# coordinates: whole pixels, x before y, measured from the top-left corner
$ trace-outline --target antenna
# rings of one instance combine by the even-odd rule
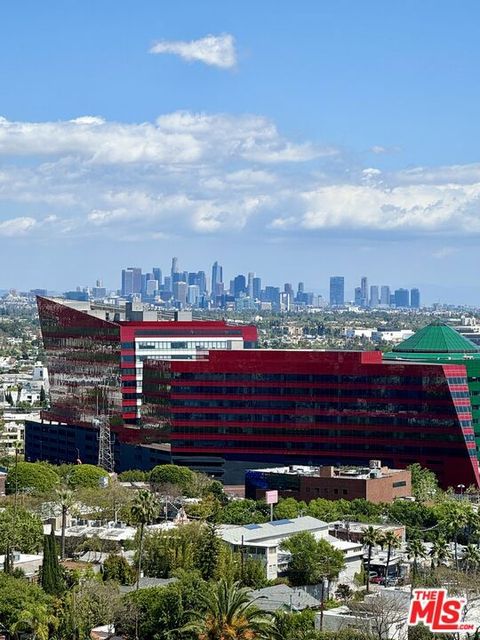
[[[104,469],[109,473],[112,473],[114,469],[114,459],[110,427],[108,416],[97,416],[97,418],[93,420],[93,424],[98,427],[99,431],[98,440],[98,465]]]

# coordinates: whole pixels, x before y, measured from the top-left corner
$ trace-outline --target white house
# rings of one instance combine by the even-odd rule
[[[267,579],[275,579],[287,570],[290,554],[280,549],[282,542],[297,533],[304,532],[312,533],[317,540],[323,538],[344,553],[346,567],[339,576],[339,582],[346,583],[352,583],[354,575],[360,571],[362,564],[363,546],[358,542],[349,542],[335,538],[328,533],[329,524],[318,519],[308,516],[280,520],[259,524],[249,524],[244,526],[224,525],[219,528],[219,536],[237,551],[241,551],[251,557],[261,560],[265,567]]]

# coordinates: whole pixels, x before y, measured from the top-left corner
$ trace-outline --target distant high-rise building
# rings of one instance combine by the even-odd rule
[[[247,294],[252,300],[253,298],[253,282],[255,274],[253,272],[249,272],[248,274],[247,289]]]
[[[368,280],[365,276],[361,278],[360,290],[361,288],[361,306],[366,307],[368,306]]]
[[[171,276],[165,276],[163,290],[168,292],[172,292],[173,290],[173,285]]]
[[[233,294],[235,298],[241,297],[240,296],[240,294],[244,294],[246,291],[246,280],[245,276],[240,274],[235,277],[233,283]]]
[[[158,282],[159,288],[162,284],[162,270],[158,267],[154,267],[152,270],[154,279]]]
[[[216,261],[215,261],[212,267],[212,273],[211,290],[212,298],[222,295],[223,291],[223,269],[221,265]]]
[[[145,296],[150,297],[154,296],[159,287],[157,280],[153,279],[149,279],[146,281]]]
[[[344,276],[331,276],[330,279],[330,296],[329,298],[331,306],[343,306],[345,301],[344,286]]]
[[[356,287],[354,291],[354,304],[357,306],[362,306],[362,292],[361,287]]]
[[[380,302],[379,293],[379,289],[377,285],[372,285],[370,288],[370,299],[369,306],[372,308],[376,308],[379,306]]]
[[[253,298],[259,300],[261,296],[261,278],[259,277],[254,277],[253,280]]]
[[[410,292],[410,304],[411,308],[419,309],[421,305],[420,304],[420,292],[418,288],[412,288]]]
[[[178,281],[173,284],[173,289],[174,299],[183,306],[186,305],[187,299],[188,284],[184,281]]]
[[[142,289],[142,272],[141,268],[134,267],[130,267],[122,270],[122,285],[121,290],[122,296],[127,296],[135,294],[140,294]]]
[[[304,284],[303,282],[299,282],[298,285],[298,293],[304,293]]]
[[[401,288],[394,291],[395,306],[398,308],[408,308],[410,305],[409,294],[409,290]]]
[[[198,285],[200,295],[205,295],[207,290],[207,286],[206,277],[205,271],[198,271],[196,275],[197,275],[196,283],[194,283]]]
[[[188,286],[187,295],[187,303],[192,306],[197,306],[199,301],[200,293],[200,289],[198,285],[190,285]]]
[[[178,259],[177,257],[173,257],[172,260],[171,268],[171,272],[172,282],[176,281],[175,280],[174,274],[177,274],[178,272]]]
[[[390,306],[390,287],[386,285],[382,285],[384,286],[381,286],[380,295],[380,302],[382,306]]]

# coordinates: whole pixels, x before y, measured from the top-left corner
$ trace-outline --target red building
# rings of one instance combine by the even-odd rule
[[[211,351],[205,359],[195,361],[147,362],[145,369],[145,400],[157,414],[171,423],[172,460],[222,477],[227,482],[242,482],[245,470],[281,464],[330,465],[367,465],[371,458],[381,459],[389,468],[404,468],[415,461],[436,472],[443,486],[479,484],[479,473],[465,366],[460,365],[383,362],[381,352],[344,352],[247,350],[239,352]]]
[[[73,425],[90,424],[98,416],[108,416],[113,426],[141,424],[142,381],[143,361],[148,360],[192,360],[202,356],[207,350],[255,348],[257,341],[257,329],[253,326],[230,325],[224,321],[163,321],[141,320],[144,311],[130,310],[130,314],[135,320],[129,319],[129,307],[125,308],[37,297],[38,310],[50,381],[51,409],[42,413],[45,419]]]

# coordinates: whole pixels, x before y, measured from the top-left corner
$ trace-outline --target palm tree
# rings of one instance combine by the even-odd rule
[[[256,607],[249,596],[249,589],[241,587],[239,582],[230,583],[224,578],[210,587],[209,592],[199,594],[199,606],[197,610],[191,612],[192,619],[179,631],[184,632],[194,632],[199,640],[252,640],[264,638],[271,627],[270,617]]]
[[[427,556],[425,547],[422,541],[417,538],[412,538],[407,544],[406,549],[407,557],[413,561],[412,574],[412,593],[413,591],[414,582],[418,575],[418,559],[425,559]]]
[[[449,544],[443,536],[439,535],[434,540],[429,554],[431,558],[431,569],[435,569],[435,560],[437,563],[438,568],[441,564],[445,564],[451,558],[451,554]]]
[[[72,491],[68,489],[61,489],[56,491],[56,500],[57,504],[61,507],[61,514],[62,518],[61,525],[61,559],[63,560],[65,557],[65,541],[66,521],[67,515],[70,509],[74,506],[75,502],[74,495]]]
[[[370,580],[370,571],[372,551],[374,547],[380,543],[381,537],[379,530],[372,526],[368,526],[362,530],[362,544],[368,548],[367,566],[366,585],[366,589],[367,593],[369,592]]]
[[[390,529],[385,532],[381,537],[379,542],[382,547],[387,547],[387,556],[385,572],[385,586],[388,586],[388,580],[389,568],[391,557],[391,551],[400,548],[401,544],[401,539],[394,531]]]
[[[462,559],[462,563],[464,567],[467,572],[472,571],[476,575],[478,568],[480,564],[480,551],[475,545],[469,544],[466,548]]]
[[[450,513],[445,522],[446,533],[453,538],[454,544],[454,549],[455,565],[457,570],[459,569],[458,548],[458,535],[461,530],[465,529],[469,521],[469,514],[464,510],[456,509]]]
[[[28,609],[22,611],[17,619],[11,628],[11,633],[16,635],[21,634],[28,633],[31,640],[48,640],[50,636],[49,629],[50,626],[57,626],[58,620],[48,612],[47,606],[43,604],[34,604],[32,603]]]
[[[152,522],[159,512],[159,505],[153,493],[147,490],[140,490],[136,496],[131,506],[131,518],[133,522],[139,526],[139,541],[138,562],[136,588],[138,591],[140,578],[143,549],[144,532],[145,526]]]

